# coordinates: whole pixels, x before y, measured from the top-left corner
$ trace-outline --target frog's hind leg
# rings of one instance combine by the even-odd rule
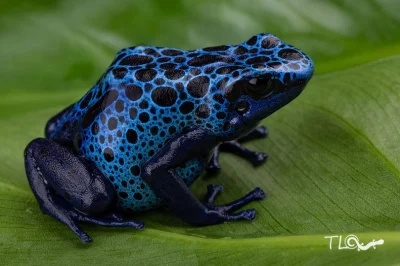
[[[229,152],[237,155],[251,162],[255,167],[265,162],[268,156],[266,153],[252,151],[242,146],[241,143],[247,142],[251,140],[263,138],[267,137],[268,131],[265,126],[259,126],[252,131],[247,135],[237,140],[226,142],[221,144],[215,148],[211,159],[210,160],[206,169],[209,173],[213,173],[218,172],[221,168],[219,161],[219,156],[220,152]]]
[[[29,143],[25,150],[25,165],[26,171],[30,185],[42,212],[54,218],[68,226],[83,242],[92,242],[91,238],[79,227],[78,222],[87,222],[104,226],[121,227],[132,227],[138,229],[143,228],[143,223],[131,221],[122,221],[121,216],[115,213],[108,212],[112,207],[115,198],[114,189],[111,183],[93,163],[85,158],[75,154],[69,149],[50,140],[39,138]]]
[[[73,107],[73,105],[71,105],[61,111],[50,119],[47,123],[45,127],[45,135],[48,140],[49,138],[50,140],[51,136],[59,124],[63,119],[69,112]]]

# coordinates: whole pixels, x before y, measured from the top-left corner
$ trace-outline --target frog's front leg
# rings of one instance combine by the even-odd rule
[[[229,152],[237,155],[251,162],[255,167],[265,162],[268,156],[266,153],[251,151],[240,144],[254,139],[265,138],[268,134],[268,129],[264,126],[259,126],[252,131],[247,135],[236,140],[223,143],[216,147],[214,150],[212,157],[209,162],[206,169],[209,173],[213,173],[218,172],[221,168],[219,162],[219,158],[220,152]]]
[[[142,168],[142,177],[146,183],[150,186],[154,193],[163,200],[167,207],[177,216],[191,224],[198,225],[210,225],[220,223],[225,221],[248,220],[254,219],[255,215],[255,210],[251,209],[233,213],[232,212],[252,201],[265,198],[265,193],[259,188],[257,188],[242,198],[226,205],[214,206],[213,203],[216,195],[221,191],[220,187],[210,187],[208,193],[205,203],[201,203],[191,192],[184,182],[175,172],[175,168],[188,160],[199,157],[209,152],[217,143],[216,138],[206,130],[202,129],[196,129],[188,133],[179,135],[171,140],[148,161]]]
[[[123,221],[118,213],[107,212],[114,200],[114,189],[111,183],[93,163],[85,158],[75,154],[69,149],[50,140],[39,138],[29,143],[25,150],[25,166],[30,186],[39,205],[42,212],[52,217],[65,224],[84,242],[92,242],[91,238],[79,227],[78,221],[87,222],[104,226],[121,227],[131,227],[139,229],[143,228],[143,222]]]

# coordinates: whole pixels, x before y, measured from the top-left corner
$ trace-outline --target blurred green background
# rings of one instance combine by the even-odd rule
[[[0,58],[2,62],[0,77],[2,81],[1,90],[57,91],[69,89],[90,88],[108,65],[115,54],[121,48],[140,44],[191,49],[227,43],[239,43],[260,32],[270,32],[278,35],[285,41],[292,44],[310,54],[317,64],[317,74],[338,70],[387,55],[399,50],[400,20],[398,1],[394,0],[355,1],[347,0],[302,0],[298,1],[282,0],[190,1],[151,1],[129,0],[107,1],[103,0],[91,1],[43,1],[22,1],[3,1],[0,8],[1,24]]]
[[[166,1],[159,0],[77,1],[32,0],[4,1],[0,2],[0,91],[4,94],[0,99],[0,256],[5,265],[28,263],[33,265],[54,264],[217,264],[336,264],[399,264],[400,232],[400,197],[399,122],[400,58],[400,3],[396,0],[206,0]],[[83,227],[96,241],[86,247],[65,227],[48,217],[41,215],[28,186],[24,171],[22,152],[27,143],[34,138],[42,135],[45,121],[62,108],[81,97],[95,82],[110,63],[118,49],[139,44],[191,49],[217,45],[239,43],[260,32],[271,32],[310,55],[315,61],[316,73],[305,92],[295,101],[264,122],[270,129],[271,135],[268,139],[249,144],[250,148],[268,152],[270,156],[268,163],[256,169],[232,155],[222,155],[223,172],[216,178],[201,178],[191,190],[201,198],[208,183],[222,184],[226,189],[217,202],[227,202],[257,186],[263,187],[270,196],[266,201],[251,204],[258,212],[257,220],[250,223],[234,223],[202,228],[191,227],[161,209],[134,217],[144,221],[148,227],[142,232],[104,228],[88,225]],[[384,245],[365,252],[329,250],[329,242],[323,236],[354,233],[365,243],[380,238],[385,239]]]

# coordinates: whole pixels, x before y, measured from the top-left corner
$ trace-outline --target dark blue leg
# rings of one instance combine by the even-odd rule
[[[117,221],[122,221],[124,220],[124,216],[120,213],[116,212],[110,212],[105,214],[104,213],[103,218],[114,220]]]
[[[229,152],[239,156],[251,162],[255,167],[265,162],[268,156],[266,153],[252,151],[242,146],[241,143],[256,139],[263,138],[267,137],[268,131],[265,126],[261,126],[256,128],[251,132],[247,135],[238,139],[238,140],[226,142],[221,144],[215,148],[212,156],[206,168],[207,172],[212,174],[218,172],[221,168],[219,161],[219,155],[221,151],[225,152]]]
[[[143,228],[143,223],[139,222],[125,221],[121,221],[122,216],[108,211],[114,203],[114,189],[111,183],[93,163],[83,157],[77,155],[67,148],[49,140],[39,138],[32,141],[25,149],[25,166],[29,183],[42,212],[52,217],[65,224],[84,242],[91,242],[91,239],[79,226],[77,221],[88,222],[105,226]]]
[[[205,199],[205,204],[210,206],[214,203],[216,196],[222,192],[223,191],[223,187],[219,185],[209,185],[207,188],[207,193]]]
[[[213,189],[209,190],[207,200],[205,204],[196,199],[181,178],[175,173],[174,169],[186,161],[208,153],[217,143],[215,137],[205,129],[196,129],[186,134],[180,135],[171,140],[148,161],[142,168],[142,177],[146,183],[150,186],[155,194],[164,201],[165,205],[177,216],[191,224],[198,225],[210,225],[224,222],[225,221],[250,220],[254,219],[255,213],[254,209],[245,210],[237,213],[231,213],[239,206],[243,206],[252,200],[261,199],[262,197],[247,196],[229,204],[220,206],[212,206],[212,203],[219,190],[217,186]]]
[[[224,151],[232,153],[245,159],[249,161],[255,166],[257,166],[265,162],[268,156],[266,153],[252,151],[244,147],[237,141],[229,141],[231,142],[222,143],[219,147],[220,151]]]
[[[212,156],[209,162],[208,163],[206,170],[208,174],[213,174],[217,173],[221,170],[221,166],[219,162],[219,158],[220,152],[219,146],[218,146],[214,148]]]
[[[260,188],[255,188],[255,189],[244,196],[243,197],[232,202],[227,204],[216,206],[213,208],[218,208],[224,210],[222,211],[230,212],[235,211],[246,205],[251,202],[256,200],[260,200],[266,198],[266,195],[264,191]],[[207,188],[207,193],[206,197],[205,204],[211,207],[214,203],[216,196],[223,191],[223,187],[218,185],[209,185]]]
[[[248,134],[247,135],[240,138],[237,140],[241,143],[243,143],[251,140],[263,138],[267,137],[268,133],[268,129],[264,126],[260,126],[256,128]]]
[[[45,127],[45,136],[47,139],[51,139],[50,138],[55,129],[57,125],[62,119],[70,110],[73,106],[73,105],[68,106],[68,107],[61,111],[50,119],[47,123]],[[66,131],[68,131],[67,129]]]

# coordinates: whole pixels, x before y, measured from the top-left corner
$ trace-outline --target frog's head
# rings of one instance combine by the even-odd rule
[[[302,91],[312,76],[314,71],[314,66],[312,61],[309,57],[299,50],[283,42],[275,36],[270,34],[258,34],[245,42],[236,46],[232,52],[235,60],[225,66],[226,71],[230,73],[228,77],[221,77],[218,87],[228,102],[228,113],[225,120],[224,128],[225,134],[221,137],[229,139],[235,138],[248,132],[256,126],[260,121],[295,99]]]

